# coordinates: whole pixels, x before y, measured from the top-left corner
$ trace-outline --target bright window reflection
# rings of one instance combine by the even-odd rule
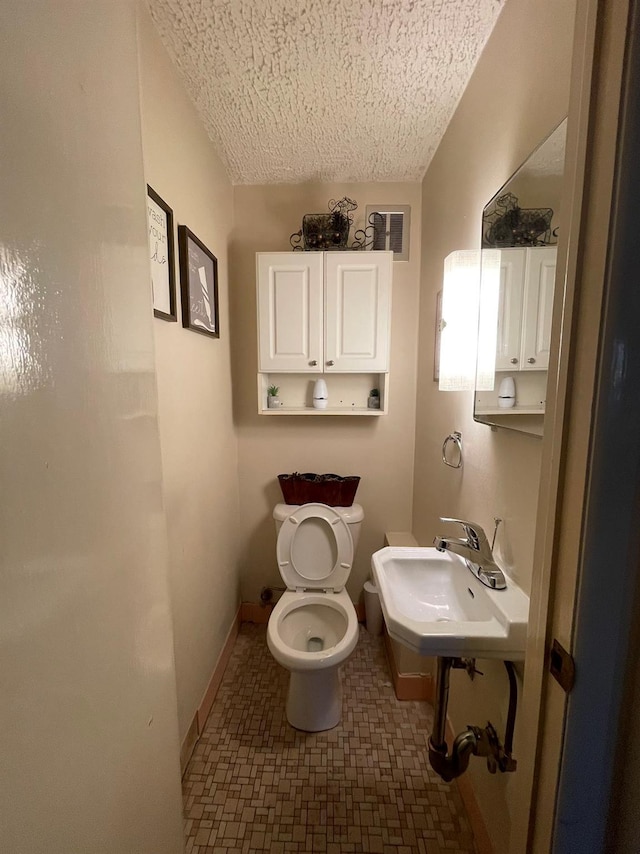
[[[458,250],[447,256],[444,263],[444,280],[443,284],[439,389],[447,391],[472,390],[475,386],[476,364],[476,356],[478,337],[478,309],[480,285],[480,252],[472,250]],[[495,358],[495,336],[494,338],[494,360]]]

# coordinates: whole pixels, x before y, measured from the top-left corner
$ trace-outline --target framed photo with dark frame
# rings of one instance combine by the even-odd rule
[[[219,338],[218,280],[217,259],[197,237],[185,226],[181,224],[178,228],[178,238],[183,327],[215,338]]]
[[[151,187],[147,184],[147,210],[151,281],[154,316],[161,319],[172,322],[177,320],[176,301],[175,262],[173,228],[173,211]]]

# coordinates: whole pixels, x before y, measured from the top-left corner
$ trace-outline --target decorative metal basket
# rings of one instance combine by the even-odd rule
[[[328,203],[329,213],[305,214],[303,217],[302,228],[290,236],[290,243],[292,248],[297,251],[360,250],[371,248],[374,242],[375,230],[373,223],[355,232],[352,244],[348,245],[350,228],[353,223],[353,217],[352,212],[358,208],[357,202],[347,197],[338,201],[332,200]]]
[[[302,226],[304,250],[321,250],[346,249],[349,237],[350,221],[348,217],[337,211],[325,214],[307,214],[303,216]]]
[[[551,223],[554,211],[550,208],[524,209],[519,207],[517,197],[511,193],[505,193],[496,200],[493,208],[485,212],[483,219],[483,247],[502,248],[524,246],[539,246],[551,244],[552,235],[551,230]]]

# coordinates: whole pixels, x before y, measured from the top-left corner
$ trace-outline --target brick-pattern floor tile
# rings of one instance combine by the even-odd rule
[[[331,731],[313,734],[298,732],[287,723],[284,711],[289,674],[274,661],[266,646],[266,626],[243,624],[205,730],[195,749],[183,782],[187,854],[245,854],[264,851],[274,854],[351,854],[474,854],[472,832],[456,787],[442,782],[428,765],[427,745],[432,713],[428,704],[396,700],[390,680],[382,640],[368,634],[361,626],[357,651],[342,668],[343,710],[341,723]]]

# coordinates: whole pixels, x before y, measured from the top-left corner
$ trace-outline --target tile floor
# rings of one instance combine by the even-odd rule
[[[188,854],[242,854],[246,852],[306,852],[386,854],[446,854],[474,854],[472,833],[456,786],[443,783],[429,768],[426,748],[432,713],[428,704],[396,700],[390,680],[382,638],[371,637],[362,626],[358,649],[343,668],[343,718],[335,729],[313,735],[296,731],[286,722],[285,707],[288,673],[273,660],[266,646],[266,625],[243,624],[206,728],[194,752],[183,783]]]

